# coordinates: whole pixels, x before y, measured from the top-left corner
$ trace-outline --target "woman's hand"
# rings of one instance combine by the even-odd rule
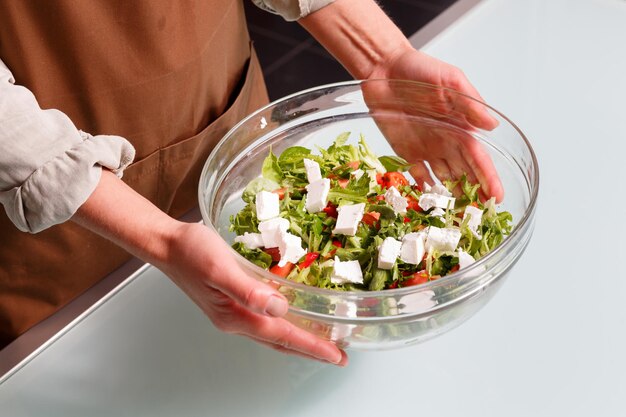
[[[246,274],[237,264],[225,243],[213,232],[203,225],[184,223],[172,219],[108,171],[103,171],[101,179],[96,189],[81,207],[72,220],[114,242],[139,258],[156,266],[164,272],[193,300],[212,321],[217,328],[226,332],[244,335],[264,345],[283,352],[343,366],[347,364],[347,355],[332,343],[321,339],[295,326],[282,318],[288,311],[288,302],[278,291]]]
[[[482,145],[469,133],[476,129],[493,130],[499,123],[488,112],[486,107],[469,97],[482,101],[480,96],[461,70],[415,49],[397,27],[373,0],[337,0],[331,4],[300,20],[301,24],[344,65],[355,78],[365,80],[388,79],[417,81],[443,87],[437,90],[395,88],[390,84],[372,82],[361,84],[365,99],[374,119],[395,151],[414,165],[411,173],[418,182],[424,181],[432,183],[431,170],[439,180],[458,180],[465,172],[471,182],[480,182],[483,198],[494,196],[499,201],[503,196],[503,188],[489,155]],[[434,128],[425,125],[420,127],[402,117],[380,117],[386,109],[398,114],[412,114],[433,119],[444,119],[447,123],[460,127],[456,133],[452,129]]]
[[[271,287],[247,275],[239,266],[221,238],[205,226],[200,224],[179,223],[171,242],[167,258],[157,266],[169,276],[202,310],[211,320],[216,327],[224,332],[244,335],[262,344],[282,352],[345,366],[347,358],[334,344],[323,340],[295,326],[282,318],[288,311],[288,302],[282,295]]]

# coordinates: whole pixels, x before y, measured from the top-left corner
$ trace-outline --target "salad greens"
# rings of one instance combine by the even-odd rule
[[[479,199],[479,184],[472,184],[464,177],[455,182],[448,182],[438,186],[437,192],[451,196],[449,191],[456,190],[453,207],[423,209],[420,198],[426,193],[433,193],[429,186],[411,185],[404,173],[412,166],[399,156],[376,156],[361,135],[357,145],[347,144],[350,132],[338,136],[328,149],[318,148],[317,154],[302,146],[289,147],[277,157],[271,149],[263,164],[261,176],[251,181],[244,190],[242,197],[246,204],[242,210],[231,217],[230,230],[239,235],[260,233],[255,198],[260,191],[268,191],[279,195],[279,216],[289,221],[288,233],[299,237],[306,252],[298,261],[278,266],[281,254],[278,248],[249,247],[241,241],[235,242],[232,247],[248,260],[287,279],[313,286],[338,290],[379,290],[420,284],[451,273],[462,267],[463,259],[478,260],[499,244],[512,229],[512,215],[507,212],[497,212],[494,198],[484,202]],[[380,248],[384,240],[390,237],[402,242],[407,234],[421,231],[426,240],[426,251],[422,259],[412,263],[404,260],[399,255],[390,269],[380,269],[378,261]],[[322,211],[310,213],[306,208],[308,174],[304,162],[305,158],[318,164],[322,178],[331,180],[326,206]],[[333,233],[337,220],[339,206],[364,203],[364,213],[353,236]],[[338,282],[332,279],[336,261],[358,261],[362,274],[362,282]],[[461,233],[454,250],[442,250],[427,240],[434,228]],[[393,186],[406,201],[407,210],[398,212],[386,194]],[[480,213],[479,223],[472,225],[470,216],[463,215],[470,205],[474,213]]]

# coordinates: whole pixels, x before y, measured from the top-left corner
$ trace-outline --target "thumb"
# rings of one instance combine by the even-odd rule
[[[215,248],[217,253],[213,258],[220,262],[219,267],[215,268],[215,273],[212,274],[211,285],[225,294],[242,306],[256,313],[262,314],[273,317],[282,317],[287,313],[289,306],[287,299],[272,287],[258,280],[251,276],[238,265],[233,253],[230,253],[228,246],[220,241],[219,248]]]

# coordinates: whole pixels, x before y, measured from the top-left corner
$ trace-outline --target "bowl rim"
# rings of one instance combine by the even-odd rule
[[[325,89],[357,86],[366,83],[381,82],[414,85],[433,90],[445,91],[451,94],[464,97],[484,106],[495,113],[507,122],[519,135],[530,154],[531,163],[534,168],[535,176],[532,181],[525,177],[530,188],[530,201],[520,220],[500,244],[486,255],[464,269],[447,275],[436,280],[413,286],[374,291],[362,290],[340,291],[312,286],[302,283],[295,282],[275,275],[249,261],[232,248],[230,244],[224,240],[232,254],[238,259],[244,262],[258,274],[257,279],[261,277],[265,280],[277,282],[283,285],[322,296],[333,296],[341,298],[376,298],[382,295],[391,296],[401,296],[417,292],[421,292],[435,286],[439,286],[457,279],[463,279],[460,275],[468,275],[510,247],[515,240],[514,238],[522,233],[530,226],[536,208],[539,191],[539,163],[532,145],[524,133],[514,122],[501,112],[488,104],[471,96],[450,88],[418,81],[398,79],[378,79],[352,80],[321,85],[306,89],[284,96],[265,105],[251,113],[233,126],[216,145],[205,162],[200,178],[205,178],[209,162],[216,158],[217,151],[222,148],[237,129],[268,109],[292,99],[298,97]],[[203,197],[202,180],[198,187],[198,196],[200,208],[204,224],[223,239],[207,215],[208,211]],[[480,274],[465,282],[469,282],[484,275]],[[307,311],[298,308],[297,311]],[[295,308],[290,305],[290,310]]]

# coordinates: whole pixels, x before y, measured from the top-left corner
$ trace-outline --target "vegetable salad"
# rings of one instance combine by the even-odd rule
[[[241,195],[246,205],[240,212],[232,216],[230,229],[237,234],[232,247],[248,260],[273,273],[290,280],[318,287],[339,290],[380,290],[417,285],[434,280],[468,266],[497,246],[512,229],[512,218],[509,212],[497,212],[494,198],[483,202],[478,197],[479,185],[470,183],[465,176],[459,181],[433,185],[411,184],[404,174],[411,166],[399,156],[375,156],[361,135],[357,145],[347,144],[350,132],[338,136],[328,149],[318,148],[318,154],[302,146],[287,147],[278,157],[271,150],[263,163],[261,175],[250,182]],[[452,190],[460,190],[453,197]]]

